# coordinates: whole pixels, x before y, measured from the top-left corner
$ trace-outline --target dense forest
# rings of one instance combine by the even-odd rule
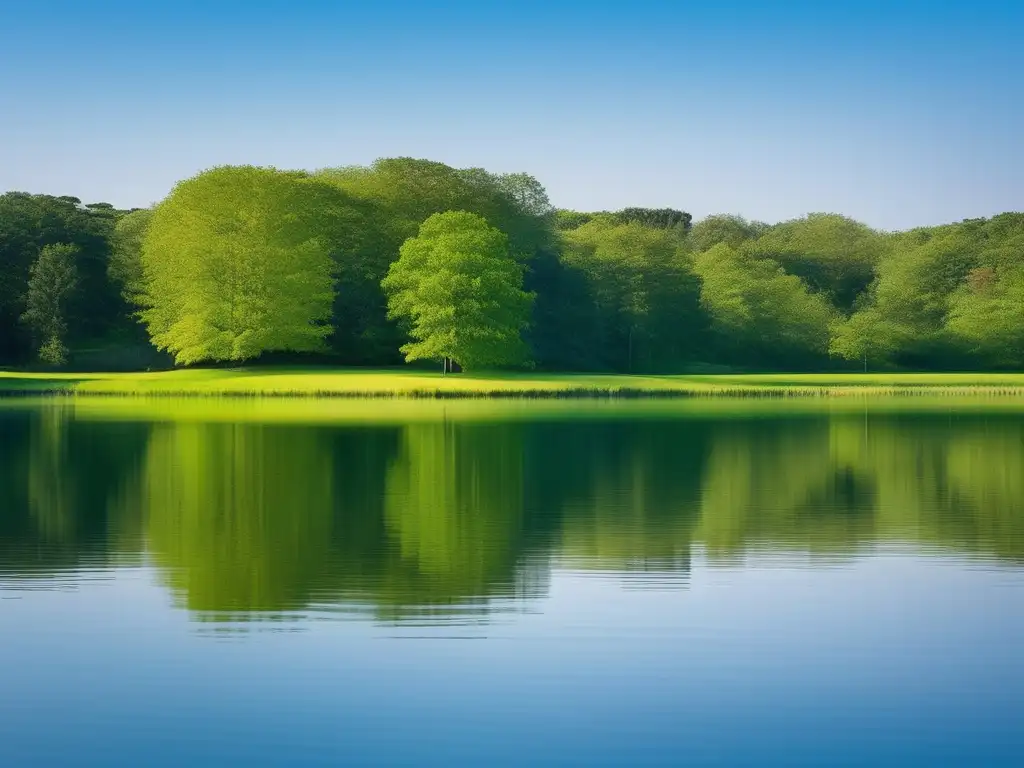
[[[388,366],[414,361],[451,368],[532,367],[551,370],[642,372],[844,369],[1002,369],[1024,366],[1024,212],[900,232],[880,232],[842,215],[818,213],[772,225],[718,214],[696,222],[683,210],[632,208],[611,212],[579,212],[554,208],[540,182],[526,174],[500,174],[399,157],[362,166],[303,172],[241,166],[217,167],[180,183],[153,208],[123,210],[74,198],[11,192],[0,196],[0,365],[128,369],[243,361]]]

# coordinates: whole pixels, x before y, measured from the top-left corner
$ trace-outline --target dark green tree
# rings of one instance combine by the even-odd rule
[[[39,358],[44,362],[55,365],[64,364],[67,358],[66,336],[68,303],[78,281],[78,276],[75,259],[79,252],[78,247],[70,244],[45,245],[31,269],[26,300],[26,310],[22,316],[23,321],[29,325],[37,341]]]
[[[67,303],[68,343],[72,345],[101,337],[128,323],[128,308],[106,275],[110,253],[110,235],[120,211],[104,208],[94,210],[81,205],[77,198],[10,192],[0,195],[0,362],[24,362],[32,356],[35,347],[29,328],[19,320],[25,309],[30,269],[43,247],[60,243],[75,245],[79,250],[75,261],[79,276],[78,287]]]
[[[595,320],[601,338],[595,341],[606,354],[605,365],[623,371],[671,367],[692,360],[705,324],[699,302],[700,288],[689,262],[681,252],[679,239],[671,228],[655,227],[636,221],[622,224],[603,216],[565,234],[566,260],[587,276],[597,316]]]

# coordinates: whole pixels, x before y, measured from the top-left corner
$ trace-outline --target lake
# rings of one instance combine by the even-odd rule
[[[1021,765],[1024,741],[1024,405],[1010,401],[917,400],[606,402],[125,400],[0,402],[0,766],[339,765],[705,765],[744,766]]]

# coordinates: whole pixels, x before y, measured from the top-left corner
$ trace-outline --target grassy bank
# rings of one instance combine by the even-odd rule
[[[713,396],[752,397],[835,397],[853,395],[983,395],[1024,396],[1024,374],[782,374],[645,376],[594,374],[501,373],[448,375],[410,370],[372,371],[357,369],[255,369],[187,370],[146,373],[106,373],[72,374],[0,372],[0,395],[207,396],[399,397],[459,398],[464,397],[690,397]]]

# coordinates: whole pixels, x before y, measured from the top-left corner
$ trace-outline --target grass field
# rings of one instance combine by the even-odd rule
[[[80,374],[0,372],[0,395],[85,395],[309,397],[421,397],[444,398],[475,397],[690,397],[713,396],[752,397],[836,397],[852,395],[983,395],[1024,396],[1024,374],[856,374],[640,375],[518,373],[448,374],[404,370],[243,368],[164,371],[149,373],[96,373]]]

